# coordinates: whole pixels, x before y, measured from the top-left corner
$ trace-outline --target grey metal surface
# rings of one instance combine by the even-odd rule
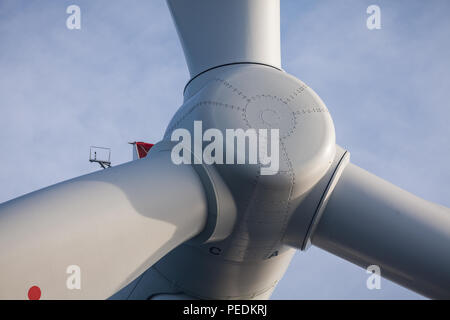
[[[279,0],[198,0],[194,1],[176,0],[168,0],[167,2],[177,29],[191,76],[191,78],[210,68],[229,63],[248,62],[268,64],[281,69],[280,38],[280,7]]]
[[[365,268],[371,265],[378,265],[381,269],[381,275],[412,290],[431,298],[450,299],[450,209],[424,200],[352,164],[348,164],[329,201],[312,239],[314,245]]]
[[[303,199],[329,171],[335,159],[336,150],[334,126],[327,108],[314,91],[301,81],[286,73],[266,66],[241,64],[231,67],[224,67],[207,72],[196,93],[185,101],[168,126],[164,139],[169,140],[173,131],[181,127],[194,134],[194,121],[202,120],[203,131],[214,128],[225,134],[228,129],[254,129],[279,130],[279,169],[274,175],[261,175],[262,164],[232,164],[213,164],[214,169],[228,187],[236,204],[236,223],[230,236],[220,241],[192,245],[184,244],[170,253],[154,266],[159,272],[172,281],[184,292],[200,298],[218,298],[222,299],[267,298],[285,271],[295,250],[282,242],[290,217]],[[316,205],[311,212],[304,212],[311,220],[315,213]],[[215,74],[213,78],[205,76],[209,73]]]
[[[111,300],[142,300],[157,299],[156,297],[169,294],[174,295],[184,294],[175,284],[164,277],[153,267],[151,267],[132,282],[109,298]]]
[[[191,166],[176,166],[171,161],[169,151],[151,151],[148,157],[67,181],[23,196],[0,205],[0,299],[26,299],[29,287],[36,285],[41,289],[43,299],[106,299],[136,278],[173,248],[201,232],[208,216],[206,198],[201,181]],[[65,272],[69,265],[79,265],[81,273],[81,289],[70,289],[65,285],[69,275]]]
[[[324,176],[307,194],[295,209],[290,219],[283,237],[283,243],[298,249],[305,250],[310,247],[310,239],[322,214],[330,195],[339,179],[342,172],[348,163],[350,156],[348,152],[337,145],[336,148],[336,154],[332,164],[327,172]]]

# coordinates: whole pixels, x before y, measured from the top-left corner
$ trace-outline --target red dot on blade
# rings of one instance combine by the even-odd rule
[[[37,286],[32,286],[28,291],[28,296],[29,300],[39,300],[41,296],[41,291],[39,287]]]

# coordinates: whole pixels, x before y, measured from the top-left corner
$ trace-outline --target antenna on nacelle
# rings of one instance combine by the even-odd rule
[[[111,153],[111,149],[109,148],[99,147],[95,146],[91,146],[90,149],[90,154],[89,161],[99,163],[100,166],[104,169],[111,167],[111,163],[110,159]]]

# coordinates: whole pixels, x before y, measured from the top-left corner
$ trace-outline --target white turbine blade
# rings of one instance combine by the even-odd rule
[[[198,0],[194,1],[178,0],[167,0],[168,4],[182,44],[191,77],[195,76],[211,68],[230,63],[259,63],[281,68],[280,39],[280,7],[279,0]]]
[[[192,167],[188,165],[173,165],[168,151],[154,151],[146,158],[110,168],[54,185],[7,202],[0,205],[0,299],[27,299],[27,293],[30,287],[39,286],[43,299],[102,299],[107,298],[129,283],[176,246],[198,234],[204,227],[207,214],[206,197],[200,180]],[[76,276],[80,275],[81,289],[68,289],[78,284]],[[77,267],[67,268],[73,265],[80,267],[80,274],[74,271]]]
[[[378,265],[381,269],[381,275],[405,287],[431,298],[450,299],[450,209],[421,199],[350,163],[345,169],[331,196],[312,239],[313,244],[327,251],[365,268],[371,265]]]

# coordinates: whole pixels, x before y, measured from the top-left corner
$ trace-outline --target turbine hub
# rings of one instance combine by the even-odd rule
[[[211,166],[229,189],[236,205],[236,216],[234,226],[229,236],[220,241],[184,244],[169,254],[155,266],[167,278],[177,282],[185,291],[201,297],[226,298],[216,293],[228,292],[230,296],[237,294],[236,287],[249,287],[249,295],[259,292],[268,292],[281,277],[295,250],[282,242],[290,219],[298,205],[329,171],[336,155],[335,133],[332,119],[325,105],[315,92],[298,79],[272,67],[252,64],[243,64],[223,67],[210,71],[194,80],[187,89],[187,98],[168,126],[164,139],[180,144],[183,139],[191,140],[185,145],[188,150],[182,152],[193,165]],[[186,272],[180,272],[180,267],[217,284],[213,286],[206,286],[192,280],[199,277],[185,277]],[[244,147],[240,146],[235,132],[244,133]],[[257,162],[252,164],[253,142],[256,146]],[[246,269],[246,278],[239,277],[241,268]],[[242,290],[238,291],[241,298],[246,297]],[[264,156],[268,156],[272,162],[265,161]],[[252,138],[251,129],[255,133],[256,139]],[[221,283],[222,276],[227,282]],[[213,293],[207,290],[220,290]]]

